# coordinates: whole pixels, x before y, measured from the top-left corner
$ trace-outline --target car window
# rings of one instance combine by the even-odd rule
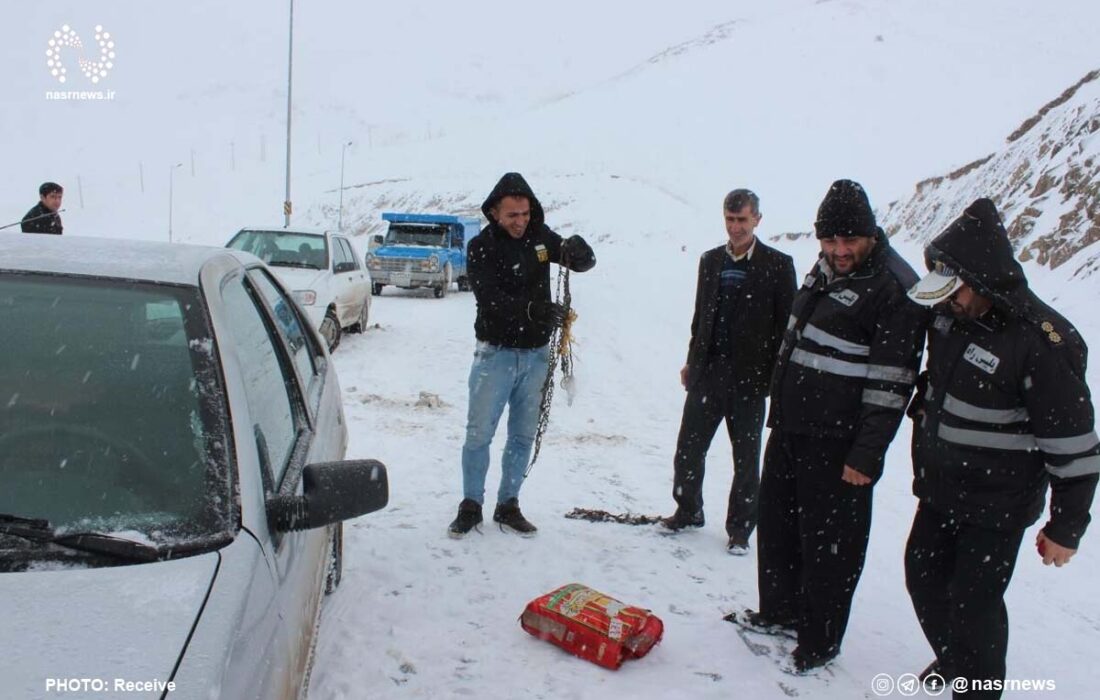
[[[333,250],[334,270],[336,266],[342,263],[350,262],[345,248],[342,244],[341,239],[335,238],[332,239],[333,245]]]
[[[305,394],[316,375],[314,352],[307,332],[298,315],[294,312],[292,303],[274,284],[266,271],[259,269],[250,269],[247,274],[266,301],[274,316],[277,326],[290,353]]]
[[[280,359],[279,344],[272,334],[274,326],[265,321],[266,314],[241,277],[235,277],[223,286],[222,295],[227,315],[233,330],[231,338],[239,359],[245,393],[259,448],[266,450],[266,460],[272,479],[271,484],[276,490],[286,469],[297,435],[298,422],[294,398],[296,383],[290,377],[289,367]]]
[[[0,275],[0,384],[5,394],[0,406],[0,512],[48,520],[53,528],[84,531],[137,533],[157,544],[174,543],[228,530],[231,517],[224,400],[216,354],[205,308],[197,288],[44,275]]]
[[[354,267],[355,270],[359,270],[360,266],[350,242],[345,239],[336,239],[343,250],[345,256],[346,262],[350,262]]]

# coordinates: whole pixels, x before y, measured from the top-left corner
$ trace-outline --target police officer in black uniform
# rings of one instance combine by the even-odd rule
[[[796,295],[772,382],[769,426],[772,430],[766,449],[761,485],[758,543],[759,612],[746,611],[747,624],[784,626],[797,632],[798,644],[789,661],[797,673],[825,665],[839,653],[855,588],[862,570],[871,520],[872,486],[881,475],[885,453],[903,417],[919,367],[927,312],[907,299],[906,292],[918,277],[893,249],[879,227],[862,186],[847,179],[832,184],[819,209],[815,228],[823,253]]]
[[[1049,484],[1051,492],[1050,519],[1038,533],[1036,544],[1044,564],[1065,565],[1076,551],[1087,524],[1100,469],[1100,442],[1094,429],[1093,405],[1085,378],[1087,348],[1074,326],[1031,292],[992,201],[980,198],[925,248],[930,273],[908,293],[916,303],[936,307],[929,335],[927,369],[922,375],[910,414],[916,420],[913,435],[914,493],[920,499],[905,553],[907,587],[920,623],[937,659],[925,674],[935,671],[950,682],[957,676],[971,680],[970,691],[954,698],[1001,698],[1000,690],[991,689],[1004,679],[1008,621],[1003,596],[1011,578],[1025,529],[1040,517]]]

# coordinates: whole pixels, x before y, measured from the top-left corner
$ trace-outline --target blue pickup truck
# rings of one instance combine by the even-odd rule
[[[456,283],[459,291],[469,291],[466,251],[469,242],[479,231],[480,219],[449,215],[384,212],[381,217],[390,224],[385,236],[373,236],[366,262],[372,278],[372,295],[379,295],[384,286],[391,285],[406,289],[429,287],[433,289],[435,298],[443,298],[447,294],[452,283]]]

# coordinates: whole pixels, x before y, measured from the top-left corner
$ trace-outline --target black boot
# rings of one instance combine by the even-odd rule
[[[513,498],[497,505],[493,516],[493,520],[500,524],[502,530],[507,527],[522,535],[531,536],[537,532],[537,528],[524,517],[521,512],[518,503],[518,499]]]
[[[464,499],[459,505],[457,517],[450,525],[448,529],[448,534],[453,538],[462,538],[472,529],[479,525],[483,520],[481,504],[469,499]]]
[[[675,532],[687,528],[699,528],[704,526],[705,522],[703,512],[689,513],[678,508],[673,515],[662,519],[660,523],[665,529]]]

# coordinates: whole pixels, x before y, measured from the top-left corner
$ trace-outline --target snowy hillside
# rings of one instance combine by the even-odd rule
[[[1090,245],[1100,240],[1100,138],[1100,71],[1092,71],[1015,129],[1000,149],[946,175],[918,182],[914,195],[890,206],[883,221],[889,233],[924,240],[939,232],[974,199],[987,195],[996,202],[1021,260],[1055,268],[1070,263],[1072,277],[1084,278],[1095,272],[1100,261],[1100,251]]]
[[[1068,0],[1039,6],[1026,0],[776,0],[768,3],[709,0],[651,7],[642,13],[576,0],[528,12],[500,0],[446,6],[427,0],[377,5],[335,0],[298,1],[296,8],[292,196],[296,222],[333,225],[343,143],[348,186],[408,177],[440,190],[432,194],[485,190],[507,169],[535,176],[630,177],[648,182],[708,214],[732,186],[749,185],[762,194],[773,231],[806,230],[817,202],[831,180],[844,175],[864,182],[877,207],[902,196],[927,174],[985,154],[1055,92],[1095,67],[1092,30],[1100,11],[1088,0]],[[65,223],[70,233],[166,239],[169,180],[174,182],[174,232],[180,240],[221,243],[241,225],[280,221],[283,202],[287,5],[263,0],[168,2],[61,0],[6,4],[0,56],[5,78],[5,108],[0,111],[0,142],[7,164],[0,178],[0,210],[13,222],[33,203],[36,184],[49,178],[67,186]],[[63,24],[87,37],[96,24],[111,30],[118,58],[101,87],[117,92],[114,101],[48,101],[43,93],[60,87],[45,66],[46,41]],[[667,214],[644,199],[633,203],[658,220]],[[353,221],[371,220],[375,210],[353,212]]]

